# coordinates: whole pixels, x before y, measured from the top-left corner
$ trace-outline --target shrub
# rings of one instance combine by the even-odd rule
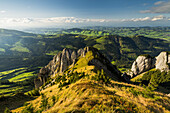
[[[29,103],[25,102],[24,105],[25,106],[29,105]]]
[[[28,95],[33,96],[40,96],[39,89],[34,89],[28,93]]]
[[[159,70],[155,70],[157,71],[150,71],[144,74],[142,78],[141,77],[140,81],[143,81],[141,82],[149,87],[149,89],[154,90],[156,90],[159,85],[164,87],[169,88],[169,85],[167,85],[170,81],[170,72],[166,73],[168,72],[162,72]]]
[[[0,101],[4,101],[6,98],[3,93],[0,97]]]
[[[52,97],[52,105],[54,105],[56,101],[56,99],[54,95]]]
[[[98,70],[96,75],[93,77],[91,78],[94,80],[105,83],[105,84],[109,84],[110,82],[110,78],[107,76],[106,75],[103,70],[103,69],[100,71]]]
[[[46,110],[48,106],[47,107],[48,103],[48,98],[45,98],[47,97],[43,94],[41,94],[41,101],[40,108],[43,108],[41,109]]]
[[[4,111],[4,113],[12,113],[9,108],[6,107]]]
[[[61,76],[63,77],[59,76],[56,78],[56,82],[60,84],[59,85],[58,87],[61,88],[68,85],[72,83],[74,83],[84,77],[88,75],[84,75],[86,74],[84,72],[80,73],[77,72],[69,74],[67,76],[65,75]]]
[[[0,80],[0,85],[6,85],[13,84],[15,83],[8,81],[10,80]]]
[[[25,107],[21,112],[22,113],[34,113],[34,108],[31,103],[30,105]]]

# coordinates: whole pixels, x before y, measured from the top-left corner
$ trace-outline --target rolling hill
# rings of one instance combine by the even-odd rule
[[[137,27],[113,27],[95,26],[88,27],[76,28],[67,29],[53,28],[49,29],[49,28],[29,29],[23,31],[34,33],[50,35],[63,34],[77,34],[91,36],[98,36],[113,35],[117,35],[125,37],[129,37],[137,35],[143,36],[147,37],[152,38],[162,39],[170,41],[170,27]]]
[[[22,32],[21,31],[1,29],[0,42],[0,46],[1,50],[0,55],[0,82],[6,84],[1,84],[0,88],[1,90],[0,94],[5,96],[9,95],[13,95],[19,91],[24,92],[33,89],[33,79],[31,82],[32,77],[37,76],[38,69],[40,68],[48,64],[48,63],[52,58],[55,55],[61,52],[65,48],[69,48],[75,51],[81,48],[88,46],[94,47],[104,54],[105,57],[114,64],[120,69],[125,71],[126,69],[130,67],[133,61],[138,55],[143,54],[149,54],[153,56],[157,55],[162,51],[170,51],[169,42],[161,39],[155,39],[149,38],[142,36],[124,37],[116,35],[98,36],[89,36],[77,34],[66,34],[48,35],[34,34]]]
[[[170,47],[169,46],[169,42],[164,40],[158,39],[153,39],[142,36],[124,37],[116,35],[98,36],[90,36],[75,34],[68,34],[46,35],[39,35],[28,33],[12,30],[1,29],[0,40],[0,63],[2,64],[0,67],[0,71],[21,67],[34,66],[32,67],[39,66],[44,66],[52,57],[52,56],[56,54],[64,48],[70,48],[76,50],[83,48],[86,46],[92,46],[98,49],[102,52],[114,63],[121,67],[130,67],[128,64],[138,56],[138,55],[143,54],[151,54],[152,56],[156,56],[159,52],[164,51],[168,51]]]
[[[81,112],[82,113],[89,112],[91,113],[96,112],[100,113],[107,112],[139,112],[143,113],[150,112],[163,112],[168,113],[170,110],[170,97],[162,93],[152,91],[150,89],[135,85],[122,82],[122,79],[117,79],[121,76],[118,71],[115,67],[111,69],[115,69],[114,70],[110,77],[106,72],[110,69],[108,68],[103,68],[113,64],[108,62],[108,59],[103,56],[97,49],[93,48],[89,48],[89,50],[87,46],[82,52],[81,56],[78,56],[76,62],[72,64],[73,63],[68,64],[67,68],[61,72],[57,72],[58,66],[61,69],[62,62],[72,61],[66,56],[72,56],[73,52],[68,52],[71,50],[63,50],[61,56],[62,54],[61,61],[61,65],[58,65],[61,60],[54,60],[60,56],[59,54],[55,57],[53,59],[49,64],[40,70],[41,75],[39,78],[43,78],[41,76],[45,76],[48,75],[48,78],[44,85],[40,89],[40,97],[38,93],[35,99],[25,102],[24,106],[20,107],[16,109],[12,110],[12,112],[22,113],[23,112],[35,112],[39,113],[43,112],[52,113],[58,112],[59,113],[77,113]],[[50,67],[57,65],[55,72],[55,75],[49,73],[54,69]],[[102,64],[103,66],[101,67],[97,64]],[[9,106],[10,109],[15,107]]]

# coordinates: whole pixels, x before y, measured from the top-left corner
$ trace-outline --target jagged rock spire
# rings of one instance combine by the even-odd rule
[[[85,57],[87,52],[90,51],[92,51],[93,54],[98,56],[98,58],[95,58],[90,61],[89,60],[89,65],[93,65],[99,69],[103,69],[105,73],[109,76],[113,78],[119,79],[118,75],[121,75],[119,70],[115,67],[117,66],[113,66],[110,62],[105,56],[100,53],[99,52],[96,48],[90,47],[86,47],[83,49],[79,49],[77,52],[70,49],[64,48],[62,52],[58,54],[53,57],[53,60],[50,61],[49,64],[41,69],[40,68],[39,77],[40,79],[38,80],[37,78],[35,81],[35,85],[36,83],[38,88],[39,87],[46,82],[43,81],[45,80],[49,77],[54,77],[58,72],[58,74],[62,74],[65,70],[71,68],[75,64],[79,57]],[[38,83],[38,82],[42,82],[43,83]]]

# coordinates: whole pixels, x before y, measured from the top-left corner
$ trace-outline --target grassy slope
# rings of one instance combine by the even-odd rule
[[[144,87],[152,88],[150,89],[154,90],[168,94],[170,93],[170,86],[169,88],[170,82],[170,72],[159,72],[161,71],[154,69],[156,68],[154,68],[150,70],[140,74],[141,75],[138,75],[130,80],[132,81],[132,82],[140,84],[146,86]]]
[[[88,66],[89,59],[90,60],[94,58],[89,52],[85,57],[79,60],[75,66],[75,71],[85,72],[88,76],[83,77],[76,81],[70,84],[60,87],[60,84],[63,82],[63,79],[60,81],[40,92],[42,94],[46,96],[40,96],[34,100],[27,102],[29,105],[18,108],[13,110],[13,112],[20,112],[24,109],[28,109],[28,106],[32,104],[33,106],[34,112],[37,112],[42,110],[42,104],[44,100],[44,98],[47,102],[47,104],[44,109],[43,112],[50,113],[61,113],[65,112],[69,113],[74,112],[83,112],[81,113],[88,112],[94,113],[98,112],[102,112],[108,113],[121,111],[119,112],[141,112],[145,113],[154,112],[163,112],[168,113],[170,110],[170,97],[169,97],[164,94],[148,90],[148,89],[134,85],[121,82],[117,82],[112,80],[109,81],[111,82],[104,82],[100,80],[95,80],[91,78],[97,74],[93,71],[94,67],[95,66]],[[67,75],[65,80],[64,81],[68,81],[69,79],[69,75]]]
[[[154,92],[150,92],[145,89],[144,88],[129,84],[112,81],[110,85],[108,85],[102,84],[96,81],[85,79],[80,79],[80,80],[66,87],[61,88],[63,89],[58,88],[58,85],[55,85],[46,89],[41,92],[42,93],[48,98],[48,106],[46,110],[44,112],[48,113],[52,113],[59,112],[57,113],[70,112],[76,111],[79,112],[107,112],[105,113],[117,111],[132,112],[144,112],[142,113],[151,112],[166,112],[168,113],[170,109],[170,98],[161,93]],[[36,99],[32,101],[29,101],[29,103],[33,104],[34,110],[37,111],[41,109],[40,107],[40,103],[41,103],[42,98],[41,96]],[[20,111],[25,108],[23,107],[13,110],[13,112],[20,112]],[[55,103],[53,103],[52,98],[53,95],[56,99]]]
[[[143,77],[144,74],[148,72],[147,70],[146,72],[144,72],[131,79],[132,82],[140,82],[142,81],[138,81]],[[150,70],[148,71],[155,71],[157,69],[154,68]]]

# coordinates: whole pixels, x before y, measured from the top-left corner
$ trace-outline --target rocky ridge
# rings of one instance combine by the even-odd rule
[[[106,74],[111,77],[120,80],[121,76],[121,72],[118,70],[116,66],[112,65],[108,59],[103,55],[95,48],[91,47],[85,47],[84,49],[80,49],[77,51],[72,50],[70,49],[64,48],[62,52],[60,53],[59,53],[52,58],[54,59],[50,61],[48,65],[40,69],[38,76],[38,78],[34,80],[35,86],[37,88],[41,86],[46,82],[49,77],[55,77],[56,74],[63,74],[65,70],[69,69],[74,66],[79,59],[79,58],[84,57],[85,57],[87,52],[92,51],[95,57],[96,56],[98,57],[89,61],[88,64],[89,65],[93,65],[99,69],[103,69]]]

